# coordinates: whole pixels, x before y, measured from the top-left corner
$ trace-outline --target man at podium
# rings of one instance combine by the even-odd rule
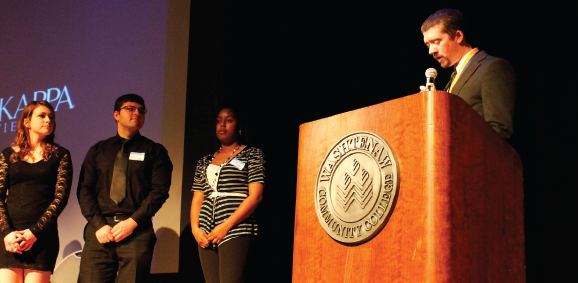
[[[465,38],[467,33],[464,16],[458,11],[451,9],[442,9],[429,16],[421,26],[422,33],[430,54],[439,62],[442,68],[454,67],[454,70],[450,80],[444,90],[462,98],[504,138],[509,138],[513,132],[513,118],[515,98],[515,77],[513,68],[509,62],[501,58],[494,57],[481,50],[472,47]]]

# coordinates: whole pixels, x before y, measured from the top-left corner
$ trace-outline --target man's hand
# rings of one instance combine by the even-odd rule
[[[138,225],[132,218],[129,218],[125,220],[120,222],[113,227],[111,231],[112,234],[115,242],[119,242],[131,234]]]
[[[112,227],[108,225],[105,225],[97,231],[96,232],[95,234],[97,239],[99,243],[104,244],[109,242],[114,241],[114,237],[112,233],[111,234]]]
[[[23,231],[22,230],[21,238],[20,247],[22,251],[29,251],[37,239],[35,235],[28,229],[27,229]]]

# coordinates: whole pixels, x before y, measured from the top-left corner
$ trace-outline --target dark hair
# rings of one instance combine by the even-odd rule
[[[52,131],[42,142],[41,146],[43,150],[43,159],[48,160],[55,151],[58,145],[54,142],[56,126],[54,107],[48,102],[43,100],[41,101],[33,101],[24,107],[22,114],[18,122],[16,134],[14,142],[12,144],[13,147],[18,147],[19,151],[12,154],[10,159],[13,163],[19,160],[17,159],[23,160],[26,156],[30,156],[32,153],[29,148],[30,146],[30,137],[28,129],[25,127],[24,123],[32,117],[34,110],[40,106],[46,106],[50,111],[49,116],[51,116],[52,126]]]
[[[237,107],[233,106],[225,106],[221,108],[217,114],[224,109],[230,109],[233,113],[235,119],[237,123],[236,133],[237,135],[237,141],[241,144],[247,145],[249,141],[248,136],[248,129],[245,117],[242,111],[240,111]],[[217,121],[215,120],[215,128],[217,124],[216,125]]]
[[[115,101],[114,110],[115,112],[120,111],[124,103],[129,102],[134,102],[139,104],[143,106],[142,107],[146,109],[145,103],[143,98],[140,96],[136,94],[126,94],[121,96]]]
[[[424,22],[421,27],[422,34],[424,33],[434,26],[439,24],[442,26],[442,30],[449,35],[452,40],[453,40],[458,30],[464,34],[464,43],[469,44],[466,38],[467,31],[465,18],[462,13],[457,10],[445,8],[446,9],[441,9],[430,15]]]

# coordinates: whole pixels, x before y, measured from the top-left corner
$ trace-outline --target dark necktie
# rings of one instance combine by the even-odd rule
[[[128,161],[128,156],[124,152],[124,146],[128,140],[123,139],[121,148],[117,155],[115,159],[111,186],[110,193],[110,197],[117,205],[123,201],[126,196],[126,184],[127,176],[126,176]]]
[[[455,68],[451,75],[450,79],[447,85],[445,86],[444,91],[449,92],[449,90],[454,79],[457,73],[456,69]]]

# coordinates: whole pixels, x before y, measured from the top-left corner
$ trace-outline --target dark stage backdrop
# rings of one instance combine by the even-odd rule
[[[576,80],[575,56],[566,51],[575,45],[574,33],[578,11],[576,3],[560,5],[545,2],[535,6],[526,2],[486,1],[473,3],[458,1],[423,4],[413,1],[400,2],[374,1],[216,1],[203,0],[192,3],[187,106],[187,127],[183,189],[183,200],[180,273],[182,278],[202,280],[188,219],[192,173],[199,157],[216,149],[212,138],[214,117],[222,104],[238,104],[250,117],[252,144],[264,149],[268,163],[268,182],[263,203],[260,208],[262,232],[253,262],[252,282],[291,282],[298,135],[299,125],[303,123],[415,93],[425,81],[424,71],[432,66],[438,70],[437,87],[442,88],[449,78],[451,70],[444,70],[427,52],[420,30],[421,23],[437,9],[447,7],[457,8],[464,13],[470,25],[468,36],[473,45],[495,56],[506,58],[513,64],[517,75],[517,111],[512,145],[519,151],[524,163],[527,282],[556,282],[566,278],[574,266],[577,247],[573,231],[577,214],[573,204],[578,195],[572,177],[577,168],[575,160],[578,156],[576,148],[577,99],[571,82]],[[297,239],[314,243],[316,239]]]

